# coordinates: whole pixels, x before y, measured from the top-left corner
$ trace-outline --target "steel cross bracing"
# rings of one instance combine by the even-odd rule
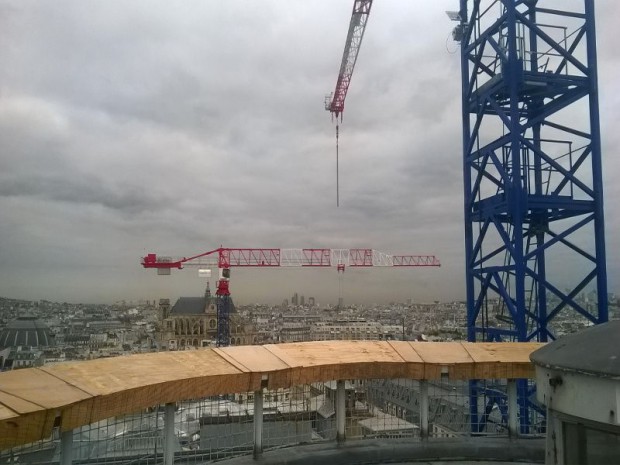
[[[222,268],[239,267],[388,267],[423,267],[427,266],[436,267],[440,266],[440,261],[433,255],[390,255],[373,249],[363,248],[341,249],[317,248],[291,248],[287,249],[273,248],[218,248],[195,256],[179,258],[159,257],[155,254],[149,254],[142,258],[142,267],[168,270],[175,268],[180,269],[185,266],[214,267]]]
[[[547,341],[556,337],[563,321],[597,324],[608,320],[601,155],[597,77],[594,0],[583,0],[567,3],[561,0],[460,0],[460,22],[454,37],[461,37],[463,145],[466,281],[468,316],[468,341]],[[528,386],[520,381],[521,432],[528,432]],[[471,402],[472,425],[479,425],[476,398],[482,388],[473,384]]]
[[[357,59],[372,4],[372,0],[355,0],[340,68],[334,93],[326,98],[325,109],[337,117],[341,117],[344,110],[344,103]]]
[[[557,336],[557,317],[580,317],[594,324],[607,321],[607,302],[602,181],[593,0],[581,0],[577,9],[568,11],[561,0],[517,1],[461,0],[464,36],[462,42],[463,127],[468,311],[468,340],[489,340],[546,341]],[[581,295],[590,292],[587,302]]]

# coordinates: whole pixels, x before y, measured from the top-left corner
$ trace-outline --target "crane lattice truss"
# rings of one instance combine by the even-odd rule
[[[216,266],[220,268],[243,267],[336,267],[342,271],[346,267],[422,267],[429,266],[436,267],[440,266],[439,260],[433,255],[391,255],[371,249],[364,248],[342,249],[316,248],[285,249],[275,248],[219,248],[193,256],[180,258],[159,257],[155,254],[149,254],[142,259],[143,268],[154,268],[160,270],[180,269],[187,265],[203,267]]]
[[[556,338],[561,321],[581,319],[592,325],[608,320],[601,156],[597,83],[597,65],[593,0],[578,0],[570,3],[560,0],[460,0],[459,24],[453,36],[461,42],[465,241],[468,341],[546,341]],[[473,381],[470,386],[470,418],[473,432],[483,431],[495,403],[504,412],[505,398],[502,388]],[[520,432],[544,431],[544,423],[539,423],[535,414],[538,408],[529,402],[532,391],[526,380],[517,380]],[[482,415],[479,409],[481,401],[484,406]]]
[[[326,110],[331,112],[336,118],[341,117],[344,110],[344,103],[357,59],[369,16],[372,4],[372,0],[355,0],[339,72],[336,85],[335,90],[331,95],[326,98],[325,106]]]
[[[461,37],[466,248],[466,277],[468,308],[468,337],[469,341],[486,340],[545,341],[556,338],[559,321],[563,318],[582,318],[595,325],[608,320],[607,298],[596,50],[593,0],[570,2],[571,10],[562,0],[460,0],[460,18],[455,37]]]

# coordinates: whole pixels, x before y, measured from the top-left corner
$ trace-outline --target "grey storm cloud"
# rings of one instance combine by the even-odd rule
[[[459,56],[449,38],[452,25],[443,11],[456,9],[456,0],[433,2],[389,1],[374,4],[340,127],[340,209],[335,206],[335,125],[323,108],[324,96],[334,88],[353,0],[284,1],[192,0],[174,3],[153,0],[111,1],[57,1],[11,0],[0,4],[0,238],[0,296],[92,301],[201,295],[204,284],[188,269],[164,280],[142,270],[137,260],[142,254],[188,255],[223,245],[234,247],[371,247],[390,253],[436,253],[444,263],[441,269],[348,274],[345,298],[350,301],[464,299],[460,83]],[[233,289],[239,302],[279,301],[297,291],[324,301],[335,298],[333,274],[244,270],[235,273]],[[603,144],[607,152],[616,151],[617,143],[619,52],[614,45],[618,2],[597,2]],[[610,290],[620,287],[618,261],[620,219],[611,200],[618,196],[618,163],[612,153],[605,153],[610,275]]]
[[[137,186],[113,186],[109,182],[89,176],[79,176],[72,178],[67,178],[66,176],[19,178],[0,179],[0,196],[11,197],[33,197],[55,201],[79,204],[98,204],[111,209],[134,214],[147,210],[154,210],[160,208],[167,203],[168,199],[153,196]]]

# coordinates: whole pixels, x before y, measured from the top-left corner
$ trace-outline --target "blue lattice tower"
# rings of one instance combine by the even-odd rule
[[[468,341],[546,341],[554,339],[563,329],[562,325],[579,321],[596,324],[608,321],[603,203],[594,12],[594,0],[460,0],[460,24],[453,35],[461,42],[463,121],[464,204],[468,317]],[[522,430],[527,420],[524,393],[521,400]],[[472,398],[472,424],[477,415]]]

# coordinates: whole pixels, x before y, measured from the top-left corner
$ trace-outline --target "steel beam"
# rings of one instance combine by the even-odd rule
[[[253,452],[254,458],[259,458],[263,451],[263,390],[258,390],[254,392],[254,418],[253,422],[254,430],[254,445]]]
[[[555,339],[560,328],[558,317],[579,319],[585,325],[608,321],[600,125],[598,94],[594,0],[578,0],[569,4],[560,0],[460,0],[461,68],[466,290],[467,298],[467,333],[469,341],[546,341]],[[530,429],[525,382],[519,381],[520,431],[525,434]],[[472,431],[484,431],[485,424],[473,425],[476,415],[472,415]],[[485,395],[485,387],[480,386],[475,395]],[[574,119],[573,114],[582,114],[584,118]]]
[[[345,431],[346,425],[346,401],[345,380],[337,380],[336,399],[336,407],[337,439],[338,442],[344,442],[346,437]]]
[[[165,405],[164,416],[164,465],[173,465],[174,461],[175,444],[176,440],[175,435],[175,403],[169,403]]]
[[[73,460],[73,430],[61,432],[60,451],[60,465],[71,465]]]
[[[508,412],[508,426],[509,436],[512,438],[516,438],[518,435],[518,415],[519,409],[517,391],[517,383],[515,379],[509,379],[507,383]]]
[[[426,440],[429,436],[429,399],[428,380],[422,380],[419,382],[420,390],[420,399],[419,406],[420,410],[419,414],[420,420],[420,435],[422,439]]]

